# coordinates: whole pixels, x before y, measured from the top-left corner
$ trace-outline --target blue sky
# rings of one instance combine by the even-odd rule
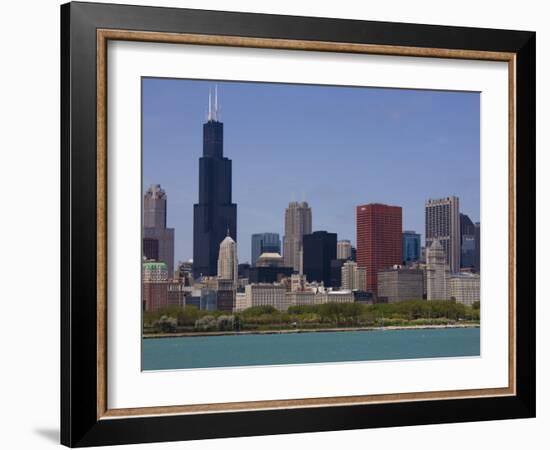
[[[419,231],[424,242],[424,204],[426,199],[459,195],[461,212],[468,214],[473,221],[479,221],[480,195],[480,107],[478,93],[235,82],[217,82],[224,130],[224,155],[233,160],[233,200],[237,205],[239,262],[250,261],[250,234],[261,232],[277,232],[284,235],[284,211],[290,200],[307,200],[312,208],[313,229],[336,232],[339,239],[349,239],[355,244],[355,205],[375,202],[401,206],[403,210],[403,229]],[[209,81],[145,78],[143,82],[143,191],[151,184],[161,184],[168,197],[168,226],[175,228],[175,261],[192,259],[193,205],[198,199],[198,160],[202,153],[202,126],[206,117],[209,90],[216,82]]]

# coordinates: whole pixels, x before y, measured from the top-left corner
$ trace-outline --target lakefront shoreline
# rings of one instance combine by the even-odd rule
[[[229,331],[212,331],[208,332],[200,331],[193,332],[157,333],[142,334],[143,339],[177,338],[182,337],[228,336],[251,335],[293,334],[303,333],[336,332],[348,332],[393,330],[415,330],[438,329],[461,328],[480,328],[480,323],[468,322],[470,323],[454,324],[413,325],[374,326],[362,327],[343,327],[321,328],[303,328],[272,330]]]

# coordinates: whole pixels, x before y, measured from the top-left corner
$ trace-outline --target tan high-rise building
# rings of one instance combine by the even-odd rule
[[[342,269],[341,282],[341,286],[343,290],[353,290],[366,291],[366,268],[358,266],[356,262],[352,261],[348,261],[343,264]]]
[[[426,254],[427,300],[448,300],[449,298],[448,288],[449,278],[449,266],[447,265],[445,252],[439,241],[436,238],[426,250]]]
[[[348,240],[339,240],[337,243],[337,259],[342,259],[347,260],[351,259],[352,253],[352,246],[350,241]]]
[[[167,228],[166,214],[167,212],[167,196],[164,190],[158,185],[151,185],[146,192],[143,199],[143,237],[144,253],[148,253],[147,248],[155,248],[155,258],[157,261],[166,263],[168,271],[168,278],[171,279],[174,275],[174,228]],[[152,255],[145,255],[150,257]]]
[[[285,224],[284,247],[284,265],[302,273],[302,252],[303,238],[304,234],[312,234],[312,212],[307,202],[294,202],[290,202],[285,212]]]
[[[354,290],[362,291],[366,291],[367,289],[367,270],[365,267],[361,267],[357,266],[356,268],[355,281],[355,286]]]
[[[460,268],[461,245],[460,226],[459,198],[454,196],[438,199],[429,199],[425,206],[426,245],[427,249],[434,240],[438,240],[444,250],[447,264],[452,273],[458,272]]]
[[[238,271],[237,250],[235,241],[229,236],[227,236],[220,244],[218,262],[218,268],[217,272],[218,278],[225,280],[230,280],[236,283],[238,279]]]

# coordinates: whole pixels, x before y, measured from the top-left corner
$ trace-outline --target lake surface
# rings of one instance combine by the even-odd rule
[[[443,357],[480,356],[480,328],[449,328],[443,329],[388,330],[329,332],[247,335],[203,336],[143,339],[142,356],[143,370],[181,369],[263,365],[382,360]]]

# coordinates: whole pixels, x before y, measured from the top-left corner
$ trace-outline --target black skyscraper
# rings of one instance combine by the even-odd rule
[[[308,281],[324,282],[324,286],[328,287],[332,286],[331,273],[331,261],[336,259],[337,249],[337,234],[324,231],[316,231],[311,234],[307,234],[303,236],[303,272]]]
[[[233,240],[237,241],[237,205],[232,202],[232,164],[231,160],[223,156],[223,123],[218,120],[217,89],[213,106],[209,96],[209,109],[208,120],[203,126],[203,155],[199,160],[199,196],[198,203],[194,205],[193,273],[195,277],[202,276],[217,276],[217,264],[220,243],[228,234]]]
[[[465,214],[460,213],[460,227],[461,249],[460,268],[475,268],[475,239],[476,227],[469,217]]]

